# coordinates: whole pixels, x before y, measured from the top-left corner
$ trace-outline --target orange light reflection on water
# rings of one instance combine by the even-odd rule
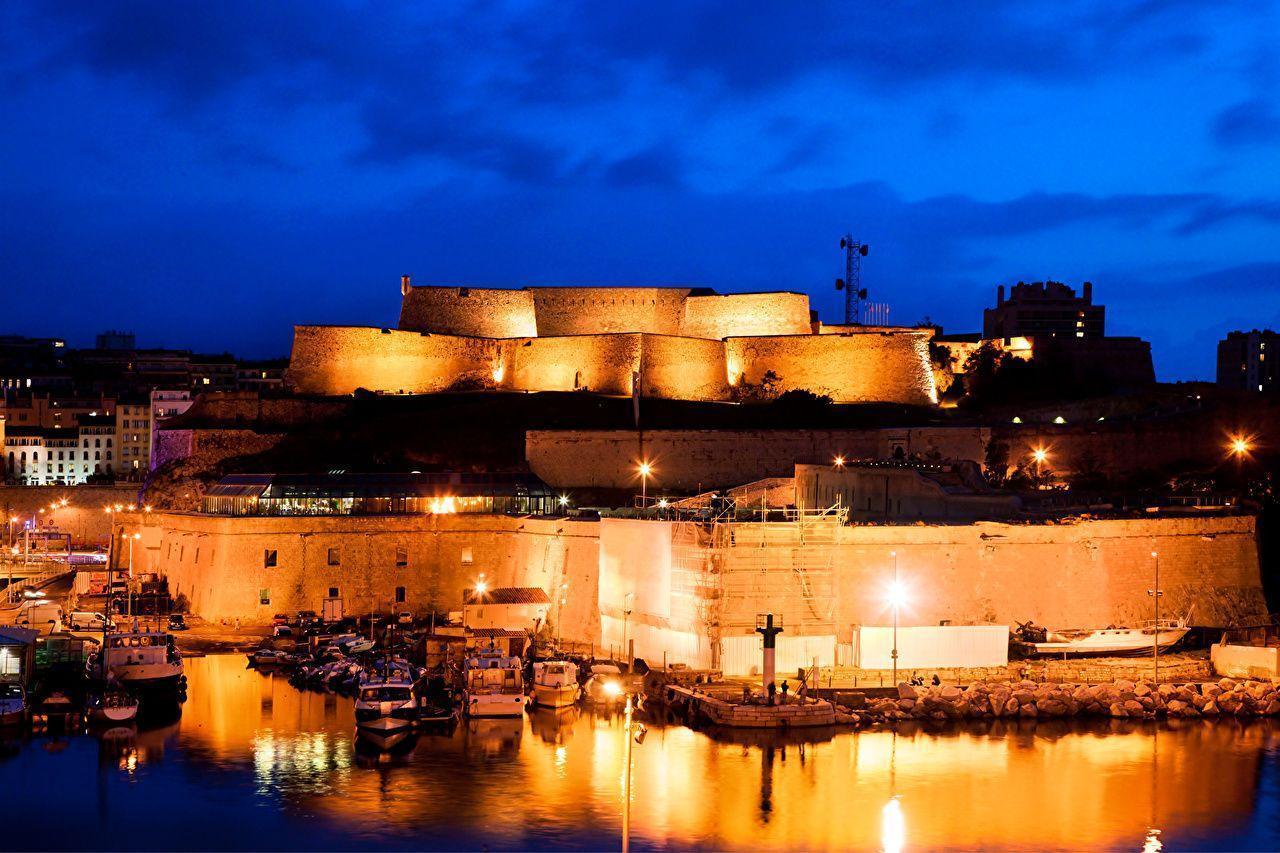
[[[1092,729],[1073,729],[1063,722],[979,726],[943,733],[817,732],[818,743],[760,733],[711,736],[680,727],[651,725],[647,739],[632,750],[632,836],[633,844],[764,849],[878,849],[1003,848],[1075,849],[1087,847],[1149,848],[1250,819],[1262,754],[1277,740],[1272,724],[1189,724],[1159,728],[1118,721]],[[354,750],[352,705],[346,699],[296,691],[283,680],[244,669],[243,658],[226,656],[189,661],[191,692],[180,723],[182,742],[220,763],[251,765],[261,795],[279,796],[284,806],[370,839],[475,827],[475,845],[534,847],[550,838],[619,836],[624,782],[622,717],[577,712],[537,712],[522,720],[463,721],[450,735],[423,736],[404,754],[381,755]]]

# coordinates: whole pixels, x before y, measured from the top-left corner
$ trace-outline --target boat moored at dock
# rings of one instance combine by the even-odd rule
[[[576,705],[581,695],[581,690],[578,680],[578,669],[575,663],[565,661],[548,661],[534,663],[533,669],[532,702],[540,707],[561,708]]]
[[[471,717],[522,717],[525,698],[524,694],[521,658],[506,655],[493,646],[482,650],[475,650],[465,661],[462,672],[463,712]]]

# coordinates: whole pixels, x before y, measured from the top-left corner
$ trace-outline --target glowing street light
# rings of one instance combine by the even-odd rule
[[[846,461],[844,455],[836,455],[833,460],[834,467],[839,468],[844,468]]]
[[[560,507],[567,507],[569,503],[569,499],[567,495],[560,495],[558,498],[558,503]]]
[[[1231,437],[1228,450],[1238,458],[1242,458],[1250,453],[1252,449],[1252,444],[1246,436],[1240,435]]]
[[[1047,460],[1047,450],[1042,447],[1033,449],[1031,456],[1038,466],[1042,464]]]
[[[646,460],[639,463],[637,470],[642,482],[642,508],[647,503],[647,481],[653,470],[652,465]]]
[[[483,575],[474,583],[474,592],[477,597],[482,597],[487,593],[488,587]]]
[[[893,677],[893,684],[896,690],[898,683],[898,626],[900,609],[906,603],[906,592],[899,579],[898,564],[898,556],[896,551],[891,551],[890,555],[894,562],[894,579],[887,592],[887,600],[893,611],[893,646],[891,654]]]

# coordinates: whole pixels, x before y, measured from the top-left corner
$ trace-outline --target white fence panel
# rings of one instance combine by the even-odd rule
[[[899,651],[898,664],[899,669],[926,668],[989,667],[1008,664],[1009,631],[1005,625],[989,626],[913,626],[898,628],[897,646]],[[891,627],[874,627],[862,626],[854,628],[854,648],[857,666],[866,669],[888,669],[892,668],[893,631]]]

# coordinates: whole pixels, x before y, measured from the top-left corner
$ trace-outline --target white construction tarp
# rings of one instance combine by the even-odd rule
[[[1003,666],[1008,663],[1009,629],[1002,625],[977,625],[973,626],[921,626],[899,627],[897,631],[898,669],[981,667]],[[892,627],[854,627],[853,638],[855,665],[864,669],[890,669],[893,665],[894,632]]]
[[[818,635],[789,637],[784,634],[778,636],[775,657],[775,674],[778,679],[787,678],[793,680],[799,668],[810,668],[816,660],[819,666],[831,666],[834,662],[836,639],[834,635]],[[760,634],[726,637],[722,639],[720,669],[726,676],[755,676],[761,673],[763,657],[763,641]]]

